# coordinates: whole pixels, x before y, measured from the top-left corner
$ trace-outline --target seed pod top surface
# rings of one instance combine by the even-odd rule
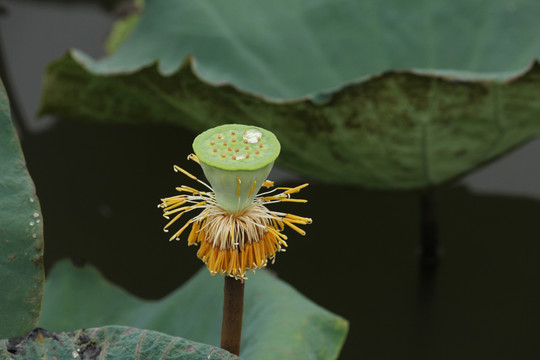
[[[274,134],[269,131],[258,127],[238,124],[227,124],[210,129],[202,133],[196,137],[193,143],[194,152],[201,161],[209,165],[226,170],[256,170],[265,166],[273,162],[278,156],[280,152],[280,144]]]

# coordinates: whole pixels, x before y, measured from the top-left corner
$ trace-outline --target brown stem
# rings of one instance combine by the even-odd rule
[[[244,282],[241,280],[237,280],[232,277],[225,276],[224,295],[223,314],[221,340],[221,348],[222,348],[238,356],[240,352],[240,347],[242,324],[244,293]]]

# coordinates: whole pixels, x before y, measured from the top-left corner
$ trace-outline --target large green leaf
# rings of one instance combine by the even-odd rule
[[[200,360],[215,359],[232,360],[240,358],[222,349],[153,331],[132,328],[120,326],[107,326],[102,328],[82,329],[67,333],[56,333],[43,329],[37,329],[31,332],[27,336],[13,339],[0,340],[0,359],[25,360],[51,359],[58,360],[89,359],[116,360],[147,359],[176,360]]]
[[[211,277],[206,269],[202,270],[181,288],[160,301],[149,301],[136,298],[105,281],[95,269],[89,267],[74,269],[68,262],[60,262],[52,271],[47,281],[41,326],[54,331],[69,331],[83,327],[94,327],[106,324],[118,324],[154,330],[208,344],[219,345],[223,295],[223,282],[221,277]],[[348,323],[343,319],[326,311],[308,300],[286,284],[263,270],[249,276],[246,286],[244,319],[241,356],[247,359],[336,359],[347,334]]]
[[[0,81],[0,338],[21,336],[34,328],[39,319],[43,289],[44,276],[43,267],[43,232],[40,209],[35,192],[33,183],[26,168],[25,162],[16,132],[11,122],[9,104],[7,96],[3,86]]]
[[[198,131],[227,122],[252,123],[273,130],[283,143],[282,164],[322,180],[382,188],[415,188],[441,183],[473,169],[540,133],[540,68],[537,64],[525,70],[540,54],[539,2],[535,0],[494,0],[488,3],[465,0],[439,0],[333,1],[297,0],[284,4],[278,1],[175,1],[156,0],[148,3],[135,30],[111,56],[95,61],[79,51],[72,51],[51,65],[46,74],[41,113],[115,122],[170,122]]]

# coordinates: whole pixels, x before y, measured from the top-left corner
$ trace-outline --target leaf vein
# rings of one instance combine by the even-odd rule
[[[172,348],[174,344],[178,341],[179,338],[177,337],[175,337],[170,343],[163,354],[160,358],[160,360],[165,360],[166,357]]]

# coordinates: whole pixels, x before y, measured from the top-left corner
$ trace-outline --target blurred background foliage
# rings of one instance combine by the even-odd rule
[[[537,354],[537,338],[540,331],[540,290],[536,281],[540,273],[537,261],[540,251],[537,217],[540,210],[536,161],[539,147],[537,142],[463,180],[447,182],[435,188],[409,191],[370,190],[344,185],[332,185],[277,168],[272,176],[284,184],[292,184],[305,179],[313,183],[306,191],[310,206],[294,208],[296,212],[315,219],[305,238],[292,235],[288,253],[279,257],[272,270],[311,299],[348,319],[352,325],[341,359],[393,359],[397,358],[426,359],[527,358]],[[160,231],[163,220],[155,207],[158,199],[184,180],[171,172],[172,164],[181,164],[190,151],[195,130],[164,123],[148,125],[122,123],[72,122],[73,114],[57,119],[26,120],[37,110],[38,94],[31,101],[17,79],[31,78],[27,89],[38,88],[45,63],[61,56],[68,47],[75,46],[96,57],[103,55],[102,46],[114,18],[91,5],[66,6],[4,1],[8,13],[0,24],[4,43],[3,55],[8,61],[15,95],[23,101],[18,121],[24,152],[42,204],[47,242],[45,262],[47,271],[60,258],[70,257],[77,263],[92,263],[103,271],[106,277],[139,296],[155,299],[169,293],[197,271],[200,265],[193,252],[182,243],[168,243]],[[442,255],[440,264],[419,265],[419,252],[426,216],[419,199],[434,199],[435,228],[438,239],[434,246]],[[537,7],[528,7],[535,2],[513,1],[504,4],[510,12],[525,9],[533,19]],[[485,33],[501,24],[475,21],[464,35]],[[31,35],[42,32],[55,23],[38,42],[48,48],[32,57],[39,45],[32,47]],[[531,32],[517,33],[534,41],[538,24],[532,23]],[[534,58],[523,58],[523,62],[507,71],[523,70]],[[459,19],[469,25],[469,12],[463,11]],[[499,51],[497,36],[487,44]],[[501,27],[501,34],[514,34],[509,27]],[[197,168],[186,166],[198,176],[203,176]],[[531,44],[531,54],[538,54],[538,47]],[[495,1],[490,10],[504,3]],[[529,193],[529,197],[507,195]],[[526,179],[530,179],[532,186],[526,188]],[[538,113],[529,120],[538,122]],[[20,22],[10,23],[11,16]],[[528,101],[537,107],[539,101]]]

